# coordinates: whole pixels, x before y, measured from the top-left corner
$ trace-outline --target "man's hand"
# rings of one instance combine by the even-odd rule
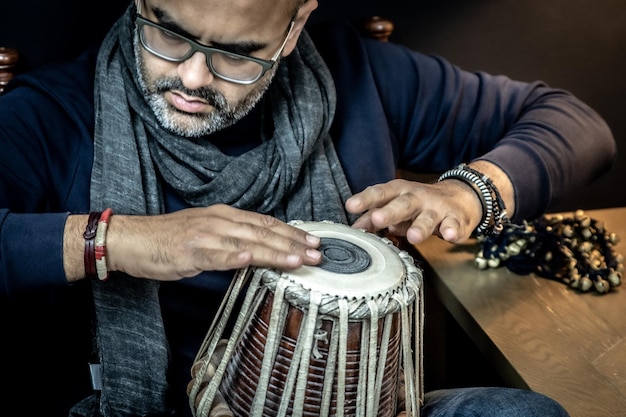
[[[163,215],[143,216],[113,215],[109,222],[106,241],[108,271],[121,271],[135,277],[150,278],[161,280],[174,280],[194,276],[203,271],[237,269],[249,266],[275,268],[288,270],[319,263],[322,254],[317,250],[319,238],[270,216],[242,210],[225,205],[217,205],[204,208],[193,208]],[[68,217],[65,235],[67,242],[70,238],[74,243],[65,245],[66,273],[70,281],[84,277],[82,234],[88,218],[82,215]]]
[[[481,220],[482,208],[480,201],[473,191],[464,183],[454,180],[450,180],[429,184],[398,179],[382,184],[372,186],[346,200],[346,209],[353,213],[364,213],[352,226],[374,232],[387,228],[392,235],[406,236],[408,241],[414,244],[421,243],[433,234],[453,243],[459,243],[467,239]]]
[[[386,229],[392,234],[406,237],[411,244],[419,244],[433,234],[453,243],[461,243],[469,238],[474,229],[479,225],[483,214],[480,199],[470,186],[459,180],[451,179],[429,184],[399,179],[372,186],[346,200],[346,210],[356,214],[363,213],[353,226],[373,232]],[[513,188],[506,174],[492,164],[481,161],[471,165],[476,169],[489,176],[496,185],[505,203],[508,213],[512,214],[514,210]]]

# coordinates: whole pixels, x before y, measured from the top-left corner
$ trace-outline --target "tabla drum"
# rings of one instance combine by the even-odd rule
[[[422,376],[422,273],[408,253],[399,249],[388,239],[338,223],[293,221],[293,225],[320,237],[323,260],[318,266],[305,266],[293,271],[284,272],[268,269],[245,268],[238,272],[197,355],[189,391],[190,403],[194,416],[211,416],[217,400],[226,402],[228,414],[239,417],[260,416],[396,416],[400,406],[410,416],[418,416],[423,393]],[[224,333],[227,326],[232,328],[226,341]]]

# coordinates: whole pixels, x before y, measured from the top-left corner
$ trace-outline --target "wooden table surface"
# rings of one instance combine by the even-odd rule
[[[584,293],[571,289],[563,283],[532,275],[518,275],[505,268],[479,270],[473,263],[479,246],[475,241],[462,245],[452,245],[432,236],[426,243],[417,246],[417,262],[423,262],[427,285],[432,285],[445,306],[492,363],[506,383],[514,387],[527,388],[543,393],[559,401],[573,417],[626,417],[626,281],[607,294],[599,295],[594,290]],[[618,253],[626,255],[626,207],[584,211],[593,218],[604,221],[606,230],[617,234],[623,240],[615,247]],[[574,213],[562,213],[570,217]]]

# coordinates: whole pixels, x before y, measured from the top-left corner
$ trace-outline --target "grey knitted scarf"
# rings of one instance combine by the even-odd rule
[[[327,68],[306,33],[301,36],[296,50],[281,62],[277,74],[268,91],[265,119],[271,119],[274,128],[259,146],[238,157],[226,156],[212,144],[210,137],[198,141],[176,136],[161,128],[145,101],[138,84],[133,46],[135,8],[132,4],[110,31],[102,44],[97,63],[95,90],[95,152],[91,183],[91,211],[112,207],[117,214],[158,214],[164,211],[162,190],[158,179],[160,175],[183,198],[194,207],[221,203],[273,215],[283,220],[329,220],[343,223],[352,222],[342,206],[350,192],[328,132],[335,108],[334,84]],[[168,349],[158,301],[158,282],[113,273],[107,282],[93,282],[96,324],[95,337],[102,375],[102,389],[75,406],[69,416],[150,416],[171,415],[167,399]]]

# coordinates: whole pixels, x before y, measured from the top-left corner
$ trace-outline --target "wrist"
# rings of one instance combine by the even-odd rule
[[[113,213],[112,209],[108,208],[101,212],[91,212],[87,218],[85,229],[83,233],[84,245],[83,257],[84,275],[88,279],[97,279],[103,281],[108,280],[108,270],[106,262],[106,242],[108,223]]]
[[[150,241],[143,238],[146,234],[144,225],[150,216],[141,216],[117,214],[109,219],[107,233],[107,252],[106,261],[108,271],[112,271],[121,272],[132,276],[141,277],[140,266],[145,258],[144,249],[148,246]]]
[[[83,234],[85,230],[85,226],[88,221],[88,215],[69,215],[66,220],[64,229],[63,248],[63,264],[67,282],[75,282],[85,277],[84,262],[84,241]]]
[[[443,173],[439,178],[438,181],[453,179],[458,180],[468,185],[474,192],[480,201],[482,208],[482,216],[480,221],[472,233],[473,237],[481,237],[492,234],[498,234],[503,229],[504,225],[510,223],[503,198],[495,184],[489,176],[465,164],[460,165]]]

